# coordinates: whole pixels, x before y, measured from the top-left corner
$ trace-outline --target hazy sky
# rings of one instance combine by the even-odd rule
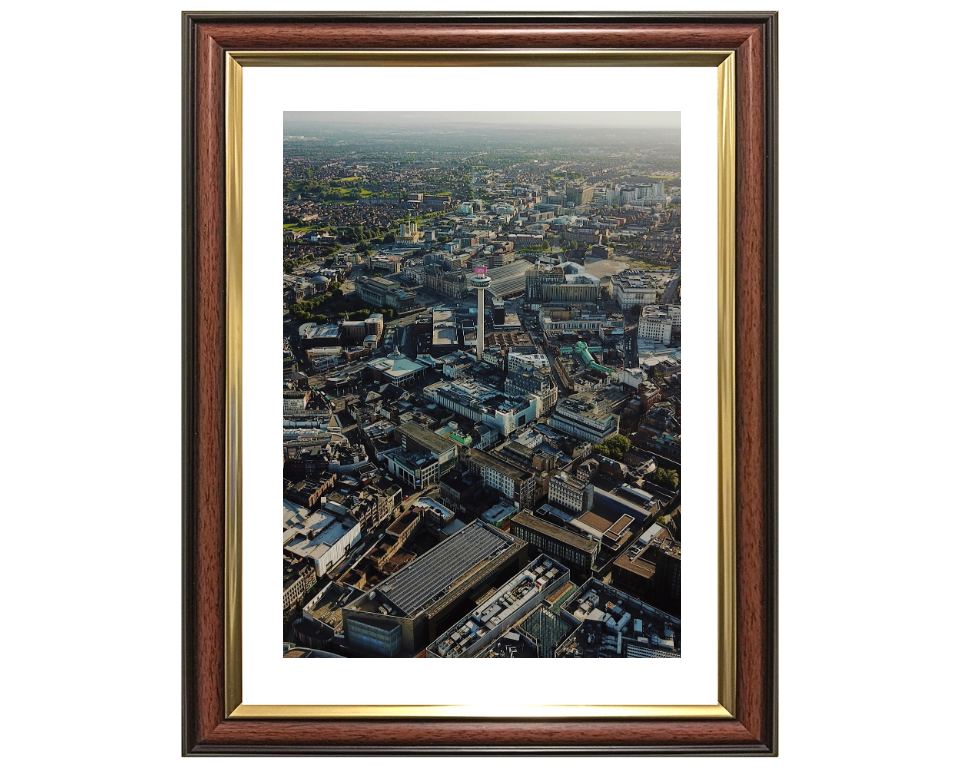
[[[433,111],[411,112],[390,111],[364,112],[298,112],[288,111],[284,113],[284,122],[351,123],[415,125],[425,123],[480,123],[504,125],[610,127],[643,128],[680,128],[680,112],[613,111],[609,112],[552,112],[546,111],[476,112]]]

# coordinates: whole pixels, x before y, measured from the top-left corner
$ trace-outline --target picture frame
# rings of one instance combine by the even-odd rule
[[[776,754],[777,711],[776,600],[777,34],[776,13],[376,14],[187,13],[183,14],[183,749],[185,755],[521,754],[525,755]],[[575,707],[562,712],[536,706],[523,714],[459,711],[449,707],[281,708],[277,711],[243,705],[239,668],[240,530],[240,236],[239,111],[242,67],[311,62],[332,66],[447,65],[604,66],[630,60],[641,65],[717,67],[718,72],[719,148],[720,178],[720,489],[720,675],[717,707]]]

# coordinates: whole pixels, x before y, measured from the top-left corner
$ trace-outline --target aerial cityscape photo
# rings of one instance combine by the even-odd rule
[[[287,112],[283,132],[283,641],[285,658],[677,658],[681,655],[680,506],[681,129],[679,112]]]

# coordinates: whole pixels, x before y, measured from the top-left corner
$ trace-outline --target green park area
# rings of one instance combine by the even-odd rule
[[[651,264],[642,260],[631,259],[626,259],[630,264],[632,269],[647,270],[651,271],[660,270],[669,270],[670,266]]]
[[[308,200],[322,200],[326,202],[333,202],[360,199],[376,195],[377,193],[359,186],[360,177],[348,177],[331,183],[312,179],[289,180],[284,183],[284,195],[286,199],[293,199],[300,196]]]
[[[664,265],[652,264],[641,259],[632,258],[625,256],[614,256],[609,259],[603,261],[612,262],[617,262],[628,265],[627,268],[635,270],[648,270],[652,271],[659,270],[668,270],[672,267]],[[622,270],[608,270],[612,275]]]
[[[372,309],[364,304],[355,293],[344,296],[339,283],[332,283],[336,287],[328,293],[322,294],[314,298],[297,303],[290,306],[290,314],[293,319],[300,323],[313,322],[322,324],[336,322],[340,320],[361,320],[365,319],[375,312],[381,313],[385,321],[392,321],[396,315],[396,311],[391,308]]]
[[[294,232],[292,231],[302,232],[323,231],[327,228],[325,226],[311,225],[301,225],[294,223],[283,224],[283,232]]]
[[[344,195],[344,196],[359,192],[360,197],[367,197],[375,195],[375,192],[361,188],[361,189],[338,186],[330,186],[329,190],[335,200],[337,195]]]

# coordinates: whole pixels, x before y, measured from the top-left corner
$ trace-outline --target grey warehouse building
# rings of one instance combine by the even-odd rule
[[[342,608],[345,641],[354,649],[387,657],[415,655],[465,613],[492,584],[501,583],[505,576],[517,573],[527,562],[527,544],[477,519],[402,568],[370,591]]]

